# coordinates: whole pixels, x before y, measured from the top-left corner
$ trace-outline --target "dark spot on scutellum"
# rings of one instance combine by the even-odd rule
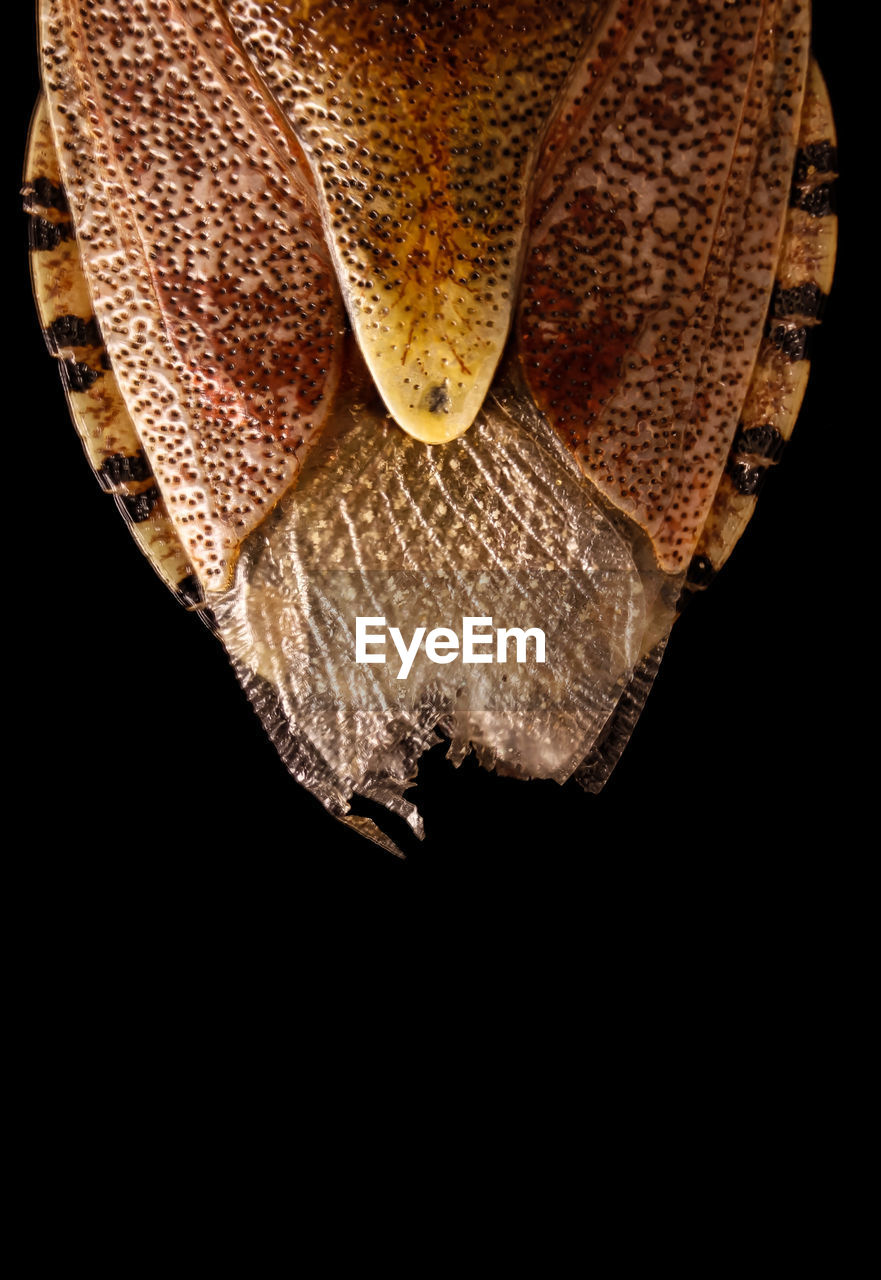
[[[429,412],[435,414],[448,411],[450,406],[450,398],[446,384],[442,383],[429,389],[427,396],[427,404]]]

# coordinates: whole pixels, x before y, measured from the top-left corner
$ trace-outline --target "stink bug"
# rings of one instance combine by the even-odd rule
[[[618,758],[680,607],[721,567],[751,512],[756,489],[788,437],[803,387],[806,346],[830,283],[835,221],[827,197],[836,173],[831,120],[818,73],[809,69],[805,5],[560,5],[542,22],[531,4],[488,5],[469,16],[455,6],[311,5],[307,17],[276,4],[203,3],[131,6],[124,16],[100,6],[45,3],[41,39],[48,108],[35,118],[25,192],[32,223],[32,260],[42,319],[94,466],[170,587],[188,607],[212,617],[287,766],[339,817],[350,820],[353,795],[367,798],[358,829],[390,848],[375,816],[380,804],[419,827],[405,791],[421,754],[441,733],[502,771],[600,787]],[[403,613],[432,629],[473,612],[512,626],[545,623],[551,652],[545,671],[421,670],[402,701],[395,685],[350,667],[356,617]],[[350,52],[329,70],[324,54],[336,43]]]

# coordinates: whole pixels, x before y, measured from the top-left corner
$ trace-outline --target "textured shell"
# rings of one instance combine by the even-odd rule
[[[727,549],[731,549],[726,547],[726,551],[727,553]],[[730,539],[729,540],[730,542]]]

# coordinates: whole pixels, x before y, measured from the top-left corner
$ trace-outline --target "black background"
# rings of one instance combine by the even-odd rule
[[[70,422],[56,372],[44,348],[30,297],[23,216],[6,253],[14,295],[11,374],[21,394],[20,408],[7,426],[23,449],[13,482],[25,501],[7,541],[7,594],[12,613],[10,679],[26,710],[14,748],[21,774],[22,846],[50,850],[81,866],[82,850],[118,856],[117,866],[162,867],[168,893],[221,879],[234,891],[275,894],[284,875],[303,885],[379,887],[445,879],[466,895],[478,884],[580,894],[600,878],[675,889],[711,878],[714,893],[735,882],[760,897],[770,881],[776,896],[805,874],[806,859],[824,858],[848,838],[850,736],[844,721],[855,694],[851,635],[857,606],[841,579],[854,554],[840,472],[856,423],[845,399],[859,257],[847,223],[859,164],[858,113],[835,4],[815,5],[815,49],[830,88],[839,128],[841,244],[837,280],[815,348],[810,386],[795,437],[761,495],[757,514],[720,577],[676,625],[659,677],[633,738],[603,795],[589,797],[573,785],[513,782],[484,773],[471,761],[455,772],[436,750],[423,765],[418,796],[428,835],[403,864],[339,825],[286,774],[240,690],[222,649],[197,618],[182,611],[139,553],[110,500],[99,491]],[[6,131],[7,191],[16,182],[37,82],[33,29],[25,13],[17,48],[22,82],[17,128]]]

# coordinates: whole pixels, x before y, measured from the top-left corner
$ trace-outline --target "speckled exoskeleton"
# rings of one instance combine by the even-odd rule
[[[136,0],[124,7],[82,0],[42,0],[40,18],[44,93],[34,119],[25,180],[36,302],[90,461],[165,582],[214,626],[283,760],[329,809],[387,848],[394,846],[372,820],[349,813],[353,795],[368,796],[421,827],[405,793],[422,752],[443,734],[456,761],[473,749],[487,768],[601,788],[629,736],[682,603],[720,569],[752,513],[759,484],[790,436],[807,379],[806,342],[829,290],[834,252],[835,140],[825,88],[810,55],[807,3],[664,2],[286,3],[281,0]],[[355,619],[380,615],[403,633],[472,615],[548,633],[547,662],[484,664],[416,662],[402,683],[391,668],[354,663]]]

